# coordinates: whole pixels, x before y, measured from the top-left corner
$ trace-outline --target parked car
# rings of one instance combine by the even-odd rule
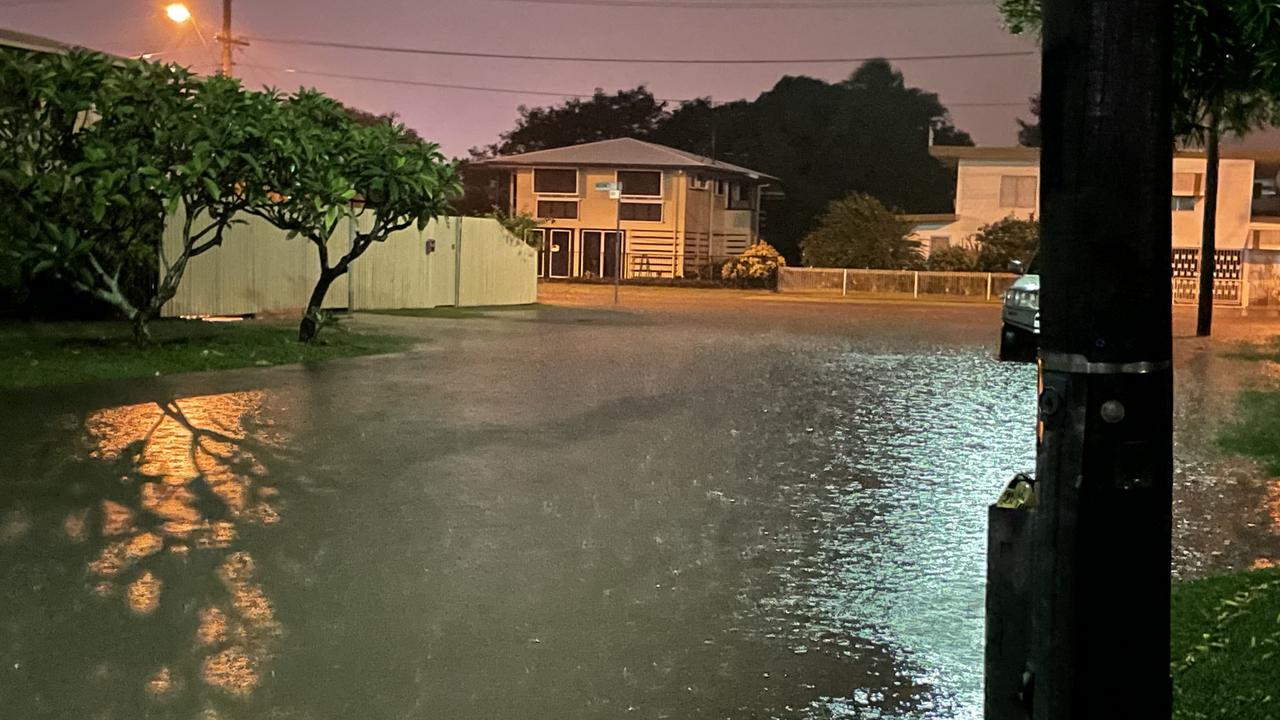
[[[1039,300],[1040,281],[1037,255],[1032,259],[1024,273],[1021,262],[1015,261],[1010,264],[1010,271],[1023,273],[1004,293],[1002,308],[1002,328],[998,354],[998,360],[1016,362],[1034,362],[1038,352],[1040,327]]]

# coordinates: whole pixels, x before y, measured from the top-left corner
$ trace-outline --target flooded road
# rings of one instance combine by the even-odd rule
[[[1032,468],[1034,369],[991,361],[990,310],[795,307],[736,313],[607,312],[553,308],[461,322],[372,317],[359,321],[422,336],[421,348],[399,356],[345,360],[314,368],[257,369],[8,397],[0,439],[0,706],[14,717],[87,718],[980,718],[985,509],[1012,473]],[[1209,547],[1186,554],[1199,563]]]

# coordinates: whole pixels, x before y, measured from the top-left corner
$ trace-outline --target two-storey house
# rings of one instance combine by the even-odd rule
[[[495,158],[481,164],[509,171],[511,211],[534,215],[543,225],[535,232],[541,237],[540,276],[553,278],[614,277],[621,266],[624,278],[663,278],[699,274],[746,249],[758,239],[760,230],[760,201],[763,188],[775,179],[763,173],[654,143],[622,138]]]

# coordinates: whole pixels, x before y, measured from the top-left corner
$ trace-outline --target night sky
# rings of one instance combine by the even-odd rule
[[[931,55],[1032,49],[1033,42],[1006,34],[991,0],[768,0],[767,10],[741,6],[765,0],[697,0],[697,4],[725,4],[733,7],[695,8],[672,6],[689,0],[626,0],[639,7],[601,7],[596,4],[562,4],[563,0],[235,0],[234,34],[447,50],[584,57],[791,58]],[[256,43],[237,52],[237,73],[251,88],[269,84],[284,89],[312,85],[351,105],[378,113],[393,112],[451,155],[463,155],[469,147],[489,143],[514,123],[518,106],[557,103],[556,97],[393,85],[286,72],[285,68],[509,89],[589,94],[596,86],[609,91],[645,83],[661,98],[711,96],[717,100],[753,98],[786,74],[803,74],[834,81],[847,76],[856,65],[830,64],[744,65],[622,65],[420,56]],[[165,18],[161,0],[0,0],[0,26],[125,55],[151,53],[211,73],[215,68],[221,12],[220,0],[189,0],[205,43],[190,25],[177,26]],[[1017,116],[1027,116],[1025,100],[1038,89],[1038,56],[899,62],[909,84],[937,92],[960,128],[970,132],[978,144],[1014,144]],[[966,103],[1015,103],[998,107],[961,107]],[[839,4],[834,8],[813,8],[814,4]]]

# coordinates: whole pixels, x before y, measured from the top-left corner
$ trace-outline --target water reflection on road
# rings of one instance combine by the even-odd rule
[[[123,717],[156,706],[203,707],[209,717],[218,717],[218,699],[248,697],[263,681],[282,630],[270,600],[258,582],[253,554],[239,547],[242,533],[279,522],[278,493],[258,455],[288,438],[262,433],[251,443],[245,442],[262,404],[263,391],[198,396],[89,411],[74,437],[89,462],[63,463],[50,482],[11,482],[3,488],[11,530],[0,542],[7,554],[6,603],[27,618],[5,617],[8,639],[4,702],[7,709],[66,718],[68,708],[95,708],[93,717]]]

